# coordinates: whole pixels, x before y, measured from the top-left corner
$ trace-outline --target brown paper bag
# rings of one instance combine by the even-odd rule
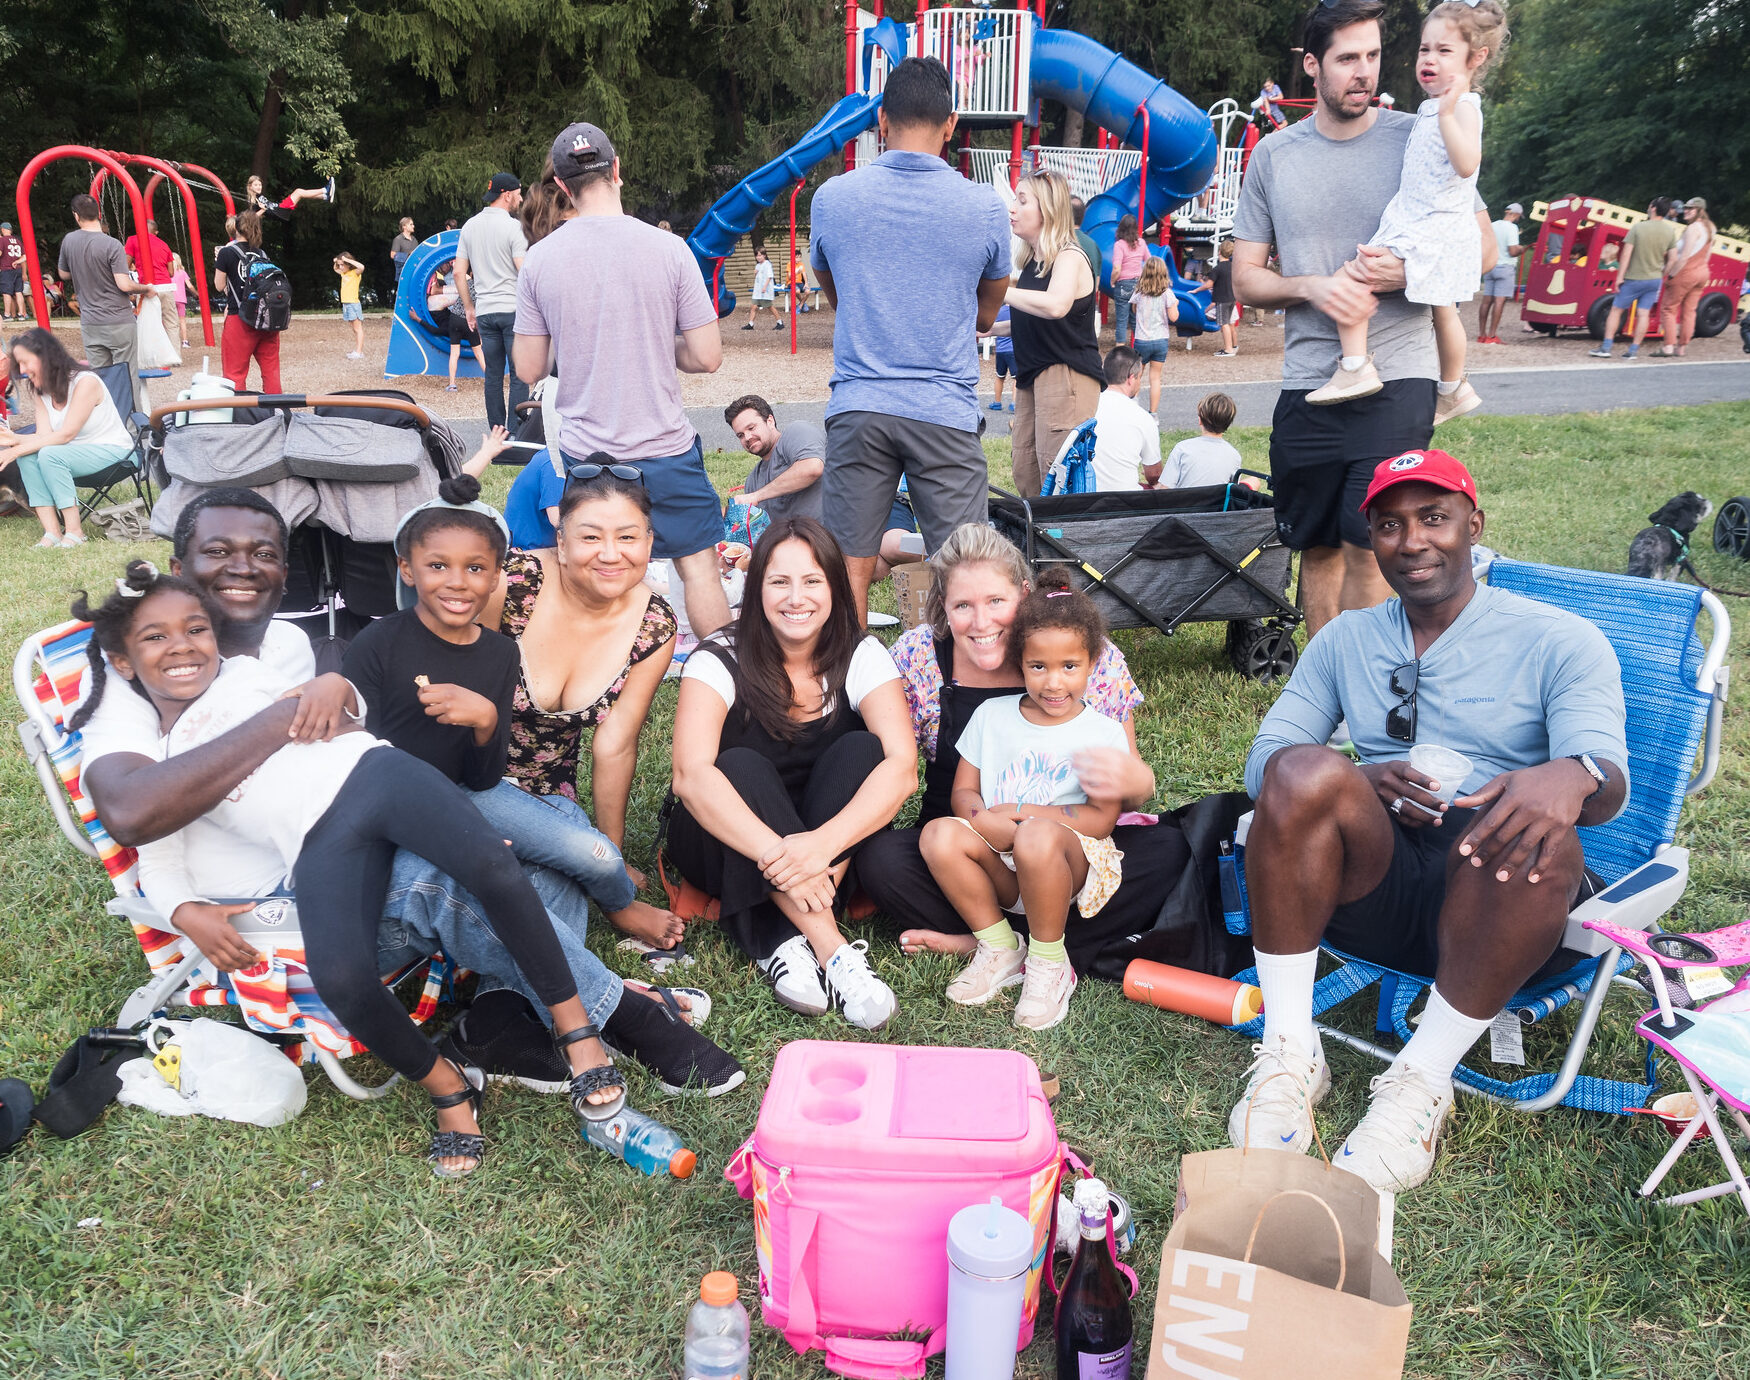
[[[1183,1157],[1176,1218],[1163,1248],[1146,1380],[1186,1377],[1203,1380],[1397,1380],[1402,1374],[1412,1308],[1395,1274],[1377,1252],[1380,1197],[1362,1179],[1319,1160],[1287,1151],[1228,1149]]]
[[[893,569],[891,583],[902,627],[909,630],[925,620],[925,603],[933,576],[932,568],[922,563],[906,563]]]

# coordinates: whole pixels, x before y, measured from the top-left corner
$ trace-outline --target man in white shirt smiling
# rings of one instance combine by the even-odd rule
[[[1098,492],[1136,491],[1142,487],[1139,472],[1145,466],[1158,475],[1161,465],[1160,432],[1154,416],[1135,401],[1143,380],[1143,368],[1135,350],[1119,344],[1104,359],[1106,386],[1099,399],[1095,415],[1095,444],[1094,467]]]

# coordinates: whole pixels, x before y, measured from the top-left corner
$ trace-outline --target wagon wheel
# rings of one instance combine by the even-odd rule
[[[1695,337],[1710,338],[1721,334],[1732,321],[1735,313],[1733,300],[1726,293],[1712,292],[1703,296],[1698,305],[1694,330]]]
[[[1234,667],[1242,676],[1265,685],[1286,679],[1291,673],[1298,655],[1293,638],[1293,629],[1288,627],[1274,628],[1258,624],[1239,639],[1231,655]]]
[[[1586,320],[1586,329],[1593,340],[1602,341],[1614,299],[1611,294],[1607,293],[1595,300],[1588,310]]]
[[[1716,550],[1750,561],[1750,496],[1739,496],[1725,502],[1719,511],[1714,526],[1714,546]]]

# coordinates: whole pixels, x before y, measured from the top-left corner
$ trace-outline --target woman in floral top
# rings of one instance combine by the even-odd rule
[[[577,777],[585,730],[589,730],[594,828],[599,831],[601,875],[587,887],[614,926],[657,947],[671,948],[684,932],[680,916],[635,899],[646,878],[621,859],[627,808],[641,733],[657,688],[669,667],[677,633],[676,615],[666,601],[643,584],[651,553],[650,502],[644,486],[605,472],[591,481],[571,483],[561,503],[555,548],[537,552],[512,551],[507,556],[498,629],[518,641],[522,668],[514,694],[507,777],[519,787],[588,825],[577,802]]]
[[[890,650],[901,676],[924,766],[924,791],[916,824],[874,836],[865,843],[856,863],[859,885],[884,912],[912,926],[899,935],[903,950],[971,953],[976,941],[932,878],[918,847],[922,824],[952,812],[951,789],[960,758],[955,745],[973,711],[986,699],[1014,695],[1023,687],[1019,668],[1010,664],[1007,634],[1023,595],[1030,586],[1030,572],[1020,550],[987,526],[970,524],[957,529],[931,560],[935,576],[926,606],[927,621],[902,635]],[[1074,967],[1085,972],[1092,956],[1120,936],[1148,929],[1187,859],[1183,836],[1173,824],[1121,823],[1112,835],[1126,858],[1124,883],[1096,917],[1071,923],[1066,938]],[[1135,754],[1134,712],[1144,701],[1118,648],[1108,641],[1096,664],[1083,702],[1124,726],[1133,751],[1090,749],[1075,761],[1082,786],[1091,798],[1121,798],[1127,809],[1141,809],[1155,793],[1154,772]]]

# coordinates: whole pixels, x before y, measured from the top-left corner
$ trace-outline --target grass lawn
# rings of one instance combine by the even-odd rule
[[[754,1300],[752,1215],[720,1173],[752,1126],[775,1052],[791,1038],[867,1038],[832,1018],[812,1023],[777,1006],[746,962],[707,928],[691,941],[699,963],[687,976],[716,996],[712,1033],[749,1066],[749,1085],[719,1103],[665,1100],[639,1066],[628,1069],[633,1102],[678,1128],[701,1156],[693,1181],[648,1181],[580,1142],[563,1103],[496,1086],[487,1096],[488,1163],[460,1188],[435,1182],[421,1158],[431,1119],[418,1089],[399,1088],[380,1105],[351,1104],[313,1073],[307,1111],[277,1131],[114,1108],[85,1136],[64,1144],[39,1129],[0,1169],[0,1375],[74,1377],[637,1377],[678,1375],[685,1312],[705,1270],[732,1269]],[[1408,1369],[1413,1376],[1741,1377],[1750,1372],[1750,1227],[1734,1203],[1651,1210],[1632,1195],[1667,1143],[1652,1121],[1558,1112],[1532,1119],[1468,1099],[1456,1111],[1434,1179],[1398,1204],[1396,1262],[1415,1306]],[[1016,1031],[1001,1006],[969,1012],[942,999],[951,961],[901,956],[890,924],[869,927],[873,961],[902,999],[883,1041],[1019,1047],[1063,1079],[1058,1126],[1135,1204],[1144,1332],[1181,1153],[1217,1147],[1249,1053],[1245,1042],[1198,1022],[1129,1003],[1114,985],[1084,983],[1069,1022],[1043,1035]],[[1694,487],[1715,501],[1750,491],[1750,403],[1681,410],[1468,421],[1440,439],[1476,470],[1490,521],[1485,541],[1506,554],[1619,571],[1631,536],[1669,495]],[[11,733],[0,748],[0,1071],[43,1087],[55,1056],[84,1028],[108,1022],[145,969],[129,932],[102,914],[108,881],[59,839]],[[1272,694],[1227,669],[1219,625],[1200,625],[1171,638],[1124,632],[1118,638],[1149,701],[1138,734],[1167,806],[1237,785],[1245,748]],[[1674,921],[1701,930],[1743,920],[1750,897],[1750,731],[1735,707],[1719,780],[1686,811],[1679,838],[1693,849],[1690,890]],[[70,587],[111,579],[130,550],[100,542],[81,552],[30,552],[35,523],[0,523],[0,647],[65,617]],[[659,694],[635,786],[629,854],[644,865],[665,785],[673,686]],[[1333,1148],[1359,1115],[1374,1064],[1333,1047],[1336,1085],[1320,1119]],[[1629,1031],[1636,1004],[1613,994],[1598,1045],[1604,1071],[1631,1075],[1641,1054]],[[814,1378],[824,1371],[756,1323],[755,1374]],[[1698,541],[1697,563],[1713,583],[1750,588],[1750,567],[1715,556]],[[1717,1178],[1712,1152],[1693,1151],[1672,1178],[1677,1190]],[[1556,1050],[1561,1018],[1526,1039],[1533,1065]],[[1250,465],[1264,469],[1265,432],[1235,433]],[[1048,1345],[1035,1344],[1016,1373],[1051,1375]],[[1750,606],[1737,604],[1736,659],[1750,649]],[[739,477],[746,465],[719,454],[711,459],[720,484]],[[630,973],[603,929],[602,957]],[[1006,476],[1007,444],[994,443],[993,470]],[[1372,1010],[1356,1003],[1348,1020],[1365,1030]]]

